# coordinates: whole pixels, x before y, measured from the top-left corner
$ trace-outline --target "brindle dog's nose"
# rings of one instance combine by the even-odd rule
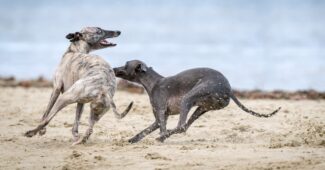
[[[116,31],[117,36],[121,34],[121,31]]]

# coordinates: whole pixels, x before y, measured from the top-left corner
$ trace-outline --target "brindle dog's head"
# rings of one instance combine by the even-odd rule
[[[106,39],[109,38],[113,38],[118,36],[122,33],[119,31],[110,31],[102,29],[98,27],[85,27],[79,32],[71,33],[66,36],[66,38],[70,40],[70,42],[84,41],[85,42],[89,44],[91,50],[103,49],[102,48],[117,46],[116,45],[116,44],[108,42]]]
[[[116,76],[117,77],[125,79],[131,81],[135,82],[139,82],[139,78],[144,75],[145,75],[148,69],[149,69],[145,63],[141,61],[137,60],[134,60],[126,62],[125,66],[119,67],[114,68],[114,72]]]

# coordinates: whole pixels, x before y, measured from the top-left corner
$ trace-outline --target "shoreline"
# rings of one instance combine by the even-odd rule
[[[242,90],[234,89],[233,91],[237,97],[244,99],[275,99],[298,100],[325,100],[325,92],[318,91],[311,89],[291,91],[283,90],[276,90],[268,91],[256,89],[252,90]],[[15,87],[32,88],[30,87],[39,88],[52,88],[52,81],[48,80],[41,76],[36,79],[22,80],[18,80],[14,77],[0,77],[0,87]],[[126,91],[132,93],[137,93],[141,94],[146,92],[143,87],[137,84],[126,81],[127,80],[118,79],[117,90]]]

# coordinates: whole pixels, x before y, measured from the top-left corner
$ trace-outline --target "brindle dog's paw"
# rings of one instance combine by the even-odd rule
[[[46,128],[41,129],[39,132],[38,132],[40,136],[43,136],[46,132]]]
[[[79,134],[77,135],[73,135],[73,141],[75,142],[79,141],[79,140],[81,137]]]
[[[75,141],[77,142],[72,143],[72,146],[83,144],[87,143],[85,142],[87,141],[83,139],[85,138],[79,138],[79,140]]]
[[[36,135],[38,133],[36,131],[32,130],[28,131],[23,135],[27,137],[32,137]]]

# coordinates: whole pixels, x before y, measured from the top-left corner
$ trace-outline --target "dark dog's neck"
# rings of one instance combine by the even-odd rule
[[[68,54],[70,52],[75,53],[83,53],[87,54],[89,53],[91,49],[89,44],[87,42],[80,40],[78,41],[72,42],[69,47],[67,51]]]
[[[147,92],[147,93],[151,94],[152,90],[156,84],[160,79],[165,78],[156,72],[150,67],[149,69],[148,67],[148,69],[144,75],[139,78],[139,82],[143,85]]]

